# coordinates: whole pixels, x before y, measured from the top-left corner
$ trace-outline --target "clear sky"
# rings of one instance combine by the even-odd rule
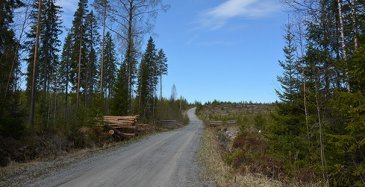
[[[223,101],[245,101],[272,102],[278,100],[274,90],[280,88],[276,80],[281,71],[277,61],[283,58],[282,50],[284,43],[282,35],[284,34],[284,25],[287,21],[287,14],[283,9],[280,0],[163,0],[172,7],[165,13],[160,13],[155,25],[153,36],[158,48],[163,48],[168,58],[169,70],[169,75],[164,78],[164,96],[169,97],[172,85],[176,85],[178,95],[187,98],[189,102],[198,101],[211,101],[215,99]],[[63,19],[65,27],[70,28],[73,14],[77,5],[77,1],[60,0],[60,4],[64,7]]]

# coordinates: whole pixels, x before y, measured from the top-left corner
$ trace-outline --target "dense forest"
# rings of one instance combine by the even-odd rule
[[[7,147],[18,140],[23,143],[27,141],[25,137],[41,138],[45,135],[65,137],[76,146],[84,146],[85,142],[78,139],[79,129],[84,126],[91,126],[104,115],[139,115],[141,123],[155,124],[158,120],[167,119],[181,118],[181,105],[187,103],[184,98],[177,99],[175,95],[167,99],[162,97],[162,86],[163,76],[168,73],[167,57],[163,49],[157,48],[152,37],[146,41],[148,34],[152,33],[153,24],[159,13],[167,10],[168,6],[159,1],[131,0],[114,1],[110,0],[96,0],[92,2],[85,0],[79,0],[77,9],[74,13],[71,28],[64,29],[63,22],[61,15],[63,7],[59,7],[57,0],[1,0],[0,11],[0,118],[1,158],[13,157]]]
[[[293,0],[286,3],[295,11],[293,15],[286,26],[286,32],[285,37],[286,45],[283,50],[286,58],[279,62],[284,74],[278,77],[281,87],[277,92],[281,102],[277,104],[277,108],[273,118],[273,123],[267,127],[268,133],[268,138],[272,144],[272,150],[276,156],[285,161],[294,171],[307,170],[305,175],[309,177],[313,175],[321,176],[324,185],[337,186],[365,186],[365,78],[365,44],[365,3],[361,0],[350,0],[346,1],[338,0],[302,1]]]

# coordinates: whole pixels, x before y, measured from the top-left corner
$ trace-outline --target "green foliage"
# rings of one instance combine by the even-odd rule
[[[16,118],[11,118],[7,117],[9,118],[0,118],[0,136],[4,137],[8,137],[19,138],[25,134],[26,133],[26,129],[24,125],[23,121],[21,117]]]
[[[277,80],[281,83],[282,91],[276,91],[281,101],[288,102],[290,102],[294,100],[293,96],[295,96],[295,94],[298,90],[297,85],[298,87],[298,82],[297,78],[298,74],[297,69],[297,59],[295,59],[295,53],[296,51],[294,37],[292,30],[292,25],[287,23],[286,28],[287,35],[284,37],[286,42],[286,46],[284,47],[283,51],[285,55],[285,61],[279,61],[279,64],[282,68],[284,72],[283,71],[283,76],[278,76]]]
[[[28,15],[23,15],[22,10],[18,16],[26,19],[25,29],[27,40],[23,43],[17,43],[24,38],[16,38],[14,30],[23,24],[13,22],[13,15],[16,9],[25,5],[19,0],[1,1],[0,17],[0,139],[10,140],[0,144],[0,164],[5,165],[9,162],[9,158],[19,161],[24,161],[40,156],[42,151],[38,152],[38,147],[41,143],[46,142],[46,148],[52,150],[57,143],[51,142],[62,138],[62,147],[73,148],[81,148],[87,146],[93,146],[106,141],[105,130],[94,126],[101,121],[103,115],[136,115],[141,112],[144,122],[154,124],[160,119],[176,119],[180,121],[187,121],[182,111],[187,108],[187,102],[183,99],[172,101],[158,100],[156,87],[160,80],[162,89],[162,76],[167,74],[167,57],[162,49],[157,52],[151,38],[139,70],[143,83],[138,85],[140,89],[135,90],[135,85],[139,52],[136,48],[134,42],[139,44],[144,25],[137,22],[136,18],[143,20],[145,15],[156,15],[158,2],[139,2],[143,4],[133,12],[137,15],[132,15],[131,29],[128,33],[123,64],[119,66],[116,51],[117,49],[110,32],[106,33],[104,45],[103,90],[104,95],[100,95],[100,74],[99,70],[101,65],[99,25],[98,20],[93,11],[88,10],[88,0],[79,0],[77,9],[74,14],[72,26],[67,33],[61,53],[59,36],[62,34],[61,7],[57,5],[56,0],[43,0],[39,28],[39,44],[35,77],[36,82],[35,89],[35,115],[33,129],[27,129],[24,123],[28,108],[34,58],[36,33],[38,20],[38,0],[30,1]],[[106,17],[111,16],[111,8],[108,0],[99,0],[94,2],[94,7],[99,15],[104,14],[104,6],[106,5]],[[26,91],[20,90],[22,77],[20,56],[25,48],[26,53],[27,71],[24,77],[26,81]],[[8,153],[17,151],[23,146],[35,146],[20,153],[25,157],[20,159]],[[14,145],[14,149],[9,150],[4,148],[7,144]],[[52,137],[49,141],[44,141],[48,136]],[[137,98],[132,95],[137,91]],[[79,86],[80,93],[76,93]]]
[[[20,0],[14,0],[12,1],[2,1],[0,11],[0,73],[0,136],[19,138],[24,132],[24,126],[23,121],[24,113],[20,107],[20,97],[18,89],[18,85],[20,70],[19,52],[18,48],[21,45],[16,41],[15,34],[11,26],[13,23],[14,10],[24,5]]]
[[[126,65],[126,61],[124,61],[119,70],[118,75],[117,81],[114,88],[111,109],[112,107],[112,114],[117,115],[126,115],[129,113],[130,103],[129,96],[128,81],[128,77]]]
[[[152,36],[148,41],[146,50],[143,55],[142,60],[139,67],[138,78],[138,88],[137,92],[138,108],[139,113],[142,118],[143,119],[148,121],[154,117],[155,110],[156,104],[155,106],[156,96],[156,88],[158,81],[158,76],[157,52]]]
[[[364,93],[365,89],[365,62],[364,64],[365,58],[365,46],[362,46],[361,48],[356,51],[353,57],[349,62],[349,70],[351,77],[350,85],[351,85],[354,92],[358,91]]]
[[[117,78],[116,80],[117,74],[117,62],[115,48],[116,47],[113,40],[111,35],[110,32],[107,32],[105,38],[104,60],[104,66],[103,85],[104,83],[103,89],[104,89],[103,93],[105,93],[108,99],[109,98],[110,99],[113,94],[113,86],[115,85]],[[122,72],[127,73],[126,70],[125,64],[122,64],[123,68]]]
[[[157,101],[156,120],[176,120],[186,124],[188,123],[188,119],[186,115],[183,113],[188,109],[189,109],[188,103],[185,98],[181,98],[177,100],[168,100],[163,98],[162,100]]]
[[[311,180],[317,180],[332,186],[364,186],[364,155],[365,151],[364,142],[365,132],[364,128],[365,120],[364,75],[364,46],[356,40],[364,37],[362,33],[357,36],[345,29],[349,28],[356,29],[356,24],[350,15],[354,16],[364,15],[359,12],[353,12],[353,10],[363,8],[363,4],[358,2],[342,1],[337,2],[331,1],[322,1],[315,5],[318,11],[314,13],[309,10],[304,12],[308,18],[305,33],[297,33],[305,37],[305,41],[300,41],[307,45],[300,50],[291,49],[289,40],[304,39],[297,37],[285,37],[287,45],[284,49],[286,60],[280,63],[284,71],[279,81],[284,89],[278,96],[281,100],[272,116],[273,123],[270,123],[265,134],[268,138],[270,143],[270,153],[284,162],[287,168],[293,168],[289,171],[299,171],[301,167],[313,170],[316,176]],[[295,63],[292,53],[302,54],[297,56],[299,63]],[[290,84],[293,70],[296,83]],[[340,15],[344,20],[345,26],[338,21]],[[343,8],[342,12],[338,12],[339,4]],[[341,30],[344,38],[337,31]],[[363,16],[356,21],[363,20]],[[354,25],[345,25],[349,22]],[[293,89],[288,89],[293,85]],[[286,35],[290,36],[290,32]]]

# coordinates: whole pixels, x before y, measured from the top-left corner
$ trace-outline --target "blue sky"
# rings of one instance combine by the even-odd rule
[[[225,101],[245,101],[272,102],[278,100],[274,89],[280,89],[275,77],[280,74],[281,70],[277,61],[283,58],[282,49],[284,45],[283,37],[284,31],[284,25],[287,21],[287,14],[283,9],[279,0],[164,0],[165,4],[170,4],[171,8],[166,13],[160,13],[155,25],[153,36],[156,42],[157,47],[164,49],[169,61],[169,75],[164,78],[164,96],[169,97],[172,85],[176,84],[178,95],[186,98],[191,102],[196,101],[207,102],[215,99]],[[77,1],[60,0],[60,4],[64,7],[63,20],[67,28],[71,27],[72,17],[77,5]]]

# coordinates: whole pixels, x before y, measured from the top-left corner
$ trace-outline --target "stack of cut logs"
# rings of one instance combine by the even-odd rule
[[[123,139],[128,138],[130,138],[136,136],[137,132],[137,124],[138,116],[104,116],[103,120],[104,122],[105,127],[109,129],[109,134],[116,136]]]
[[[162,127],[169,129],[173,129],[177,127],[178,126],[178,122],[175,120],[161,120],[161,123]]]
[[[209,123],[210,127],[216,127],[222,125],[223,125],[223,121],[210,121]]]
[[[229,120],[224,122],[222,121],[210,121],[209,123],[210,127],[215,127],[223,125],[235,125],[237,124],[237,120]]]

